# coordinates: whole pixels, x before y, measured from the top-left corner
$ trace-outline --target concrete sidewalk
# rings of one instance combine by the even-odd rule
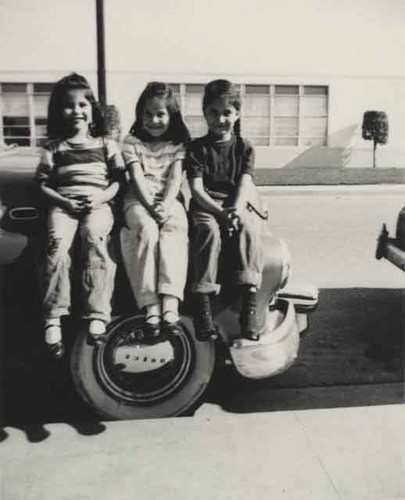
[[[237,415],[225,412],[215,405],[204,404],[194,417],[160,420],[112,422],[99,425],[99,434],[86,437],[78,434],[67,424],[48,424],[49,437],[40,443],[29,443],[23,431],[7,428],[8,437],[3,441],[0,459],[1,481],[1,500],[91,500],[147,499],[182,500],[216,499],[223,500],[269,499],[326,500],[332,499],[375,500],[405,498],[404,426],[405,413],[400,405]]]

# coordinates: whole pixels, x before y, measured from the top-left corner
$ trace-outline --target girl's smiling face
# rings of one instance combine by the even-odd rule
[[[167,109],[164,99],[156,97],[148,100],[145,104],[142,115],[142,128],[151,136],[156,139],[165,134],[169,127],[170,121],[170,115]]]
[[[86,96],[86,91],[82,89],[76,89],[68,92],[66,99],[63,105],[62,112],[64,118],[75,135],[83,133],[83,134],[87,134],[93,119],[92,105]]]
[[[226,140],[230,138],[236,121],[239,119],[240,115],[238,110],[225,99],[219,98],[218,99],[207,105],[204,111],[204,115],[210,132],[220,140]]]

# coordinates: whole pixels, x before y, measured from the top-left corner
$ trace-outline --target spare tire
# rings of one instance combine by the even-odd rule
[[[182,331],[181,335],[153,343],[143,339],[143,316],[133,315],[123,318],[118,318],[109,325],[107,342],[100,347],[89,344],[86,330],[79,331],[71,355],[71,371],[74,384],[80,395],[103,419],[136,419],[170,417],[181,415],[197,405],[205,391],[213,373],[215,361],[215,344],[196,340],[192,320],[185,316],[181,317]]]

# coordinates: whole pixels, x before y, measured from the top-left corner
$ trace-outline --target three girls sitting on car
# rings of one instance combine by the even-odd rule
[[[191,291],[194,299],[194,322],[197,338],[202,341],[215,340],[218,336],[211,313],[212,297],[219,293],[218,262],[220,255],[233,264],[229,282],[241,289],[242,307],[240,319],[241,336],[253,340],[259,340],[256,323],[256,293],[261,284],[262,261],[258,215],[246,209],[254,171],[254,151],[252,145],[239,134],[240,111],[241,107],[238,89],[228,80],[215,80],[206,85],[202,106],[208,129],[207,135],[191,141],[174,94],[169,85],[158,82],[148,83],[136,104],[136,119],[123,143],[122,155],[114,141],[106,138],[101,114],[88,82],[78,74],[71,74],[57,83],[51,96],[48,115],[48,133],[50,141],[43,149],[36,177],[50,204],[47,227],[47,249],[41,272],[43,308],[45,323],[45,340],[53,356],[59,359],[64,353],[60,318],[70,312],[70,262],[69,252],[76,234],[80,238],[83,318],[88,322],[89,342],[100,344],[106,340],[106,326],[110,319],[115,266],[107,250],[108,237],[113,225],[112,201],[119,189],[119,178],[124,169],[122,156],[130,178],[124,199],[125,226],[121,231],[121,246],[125,267],[138,307],[145,310],[144,335],[152,339],[166,338],[180,334],[179,305],[183,300],[187,274],[190,236]],[[181,188],[184,169],[189,180],[192,197],[190,204],[188,224]]]

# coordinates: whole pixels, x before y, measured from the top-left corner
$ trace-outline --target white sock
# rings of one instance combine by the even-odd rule
[[[62,340],[62,336],[60,322],[58,323],[60,324],[54,324],[50,323],[49,326],[47,322],[45,332],[45,340],[47,344],[54,344]]]
[[[155,303],[157,304],[151,304],[146,306],[146,319],[148,323],[153,324],[157,324],[160,322],[162,313],[161,311],[161,307],[160,303]]]
[[[164,320],[170,323],[173,323],[179,320],[178,308],[179,302],[179,298],[169,295],[163,295],[163,311]]]
[[[93,319],[90,321],[89,328],[89,333],[93,335],[99,335],[104,334],[106,330],[106,326],[104,321],[97,319]]]

